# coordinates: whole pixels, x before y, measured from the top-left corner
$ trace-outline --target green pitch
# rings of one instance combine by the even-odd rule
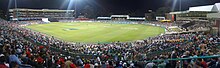
[[[154,26],[137,24],[116,24],[98,23],[88,23],[90,22],[79,23],[73,22],[75,23],[65,23],[53,22],[55,23],[45,24],[39,24],[26,26],[26,27],[31,29],[37,31],[44,33],[48,35],[53,36],[62,40],[68,41],[71,42],[79,42],[92,43],[103,42],[101,43],[109,42],[120,41],[125,42],[129,41],[142,40],[148,37],[156,36],[162,33],[164,33],[164,28]]]

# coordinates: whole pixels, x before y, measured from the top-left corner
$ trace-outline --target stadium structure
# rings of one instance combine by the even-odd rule
[[[10,20],[17,20],[21,21],[36,20],[41,20],[47,18],[51,21],[64,20],[70,20],[74,19],[74,10],[66,10],[50,9],[21,9],[17,8],[15,9],[9,9],[9,12]]]
[[[171,14],[173,18],[173,21],[175,17],[175,20],[208,20],[206,19],[216,16],[214,17],[218,17],[215,15],[211,15],[209,14],[217,13],[217,15],[220,11],[220,3],[216,3],[213,5],[209,5],[201,6],[189,7],[189,10],[183,11],[172,12],[168,13]]]
[[[220,20],[219,22],[220,16],[220,3],[216,3],[213,5],[197,6],[193,7],[189,7],[189,10],[183,11],[172,12],[168,13],[171,15],[171,20],[178,21],[201,21],[198,23],[203,24],[205,22],[209,21],[212,22],[208,24],[212,24],[212,29],[214,29],[214,33],[220,34]],[[203,22],[203,23],[200,22],[204,21]]]
[[[124,20],[137,21],[142,21],[146,20],[145,17],[131,17],[128,15],[112,15],[109,17],[97,17],[97,20],[119,20],[123,21]]]

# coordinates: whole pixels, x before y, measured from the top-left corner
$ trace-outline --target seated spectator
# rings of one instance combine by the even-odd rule
[[[0,68],[9,68],[9,66],[7,66],[5,61],[6,59],[4,55],[5,54],[0,54]]]
[[[19,59],[16,55],[16,54],[15,50],[12,50],[11,55],[9,57],[9,63],[11,67],[12,62],[17,65],[21,65],[21,61]]]
[[[72,62],[70,58],[69,57],[65,63],[64,68],[76,68],[76,65]]]
[[[18,64],[15,62],[11,62],[10,64],[10,68],[19,68],[19,64]]]

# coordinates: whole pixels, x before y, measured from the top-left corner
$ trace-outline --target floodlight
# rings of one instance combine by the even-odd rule
[[[172,10],[173,12],[177,4],[178,0],[174,0],[172,7]],[[179,0],[179,11],[183,10],[182,9],[182,0]]]

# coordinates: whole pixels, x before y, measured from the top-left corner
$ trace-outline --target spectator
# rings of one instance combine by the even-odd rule
[[[99,44],[71,43],[59,40],[52,36],[52,37],[46,35],[38,32],[32,31],[32,30],[20,27],[20,26],[31,25],[29,24],[14,23],[12,22],[0,21],[0,54],[3,54],[5,59],[10,59],[8,60],[4,60],[4,63],[9,63],[11,67],[26,67],[29,65],[38,68],[45,68],[43,67],[51,68],[55,68],[59,67],[70,68],[82,67],[85,65],[90,68],[97,67],[105,68],[124,67],[128,67],[132,68],[137,67],[144,68],[144,65],[151,68],[156,67],[168,67],[168,68],[173,67],[173,68],[178,67],[179,61],[166,61],[158,63],[151,62],[146,64],[143,60],[147,61],[152,60],[157,60],[183,58],[193,58],[203,56],[212,56],[220,53],[220,50],[216,47],[218,47],[220,41],[220,37],[215,35],[207,34],[203,32],[189,33],[181,34],[163,35],[150,38],[146,39],[142,41],[128,42],[121,42],[119,41],[106,44]],[[206,67],[206,61],[209,67],[218,68],[219,66],[219,60],[215,58],[210,59],[212,60],[206,59],[202,59],[204,60],[199,59],[196,61],[197,59],[184,60],[184,67],[196,67],[196,65],[202,67]],[[87,55],[82,57],[78,56],[71,56],[77,59],[71,61],[69,58],[65,58],[67,54]],[[83,62],[90,60],[87,64]],[[1,65],[5,66],[2,62]],[[133,62],[127,62],[131,60]],[[135,59],[136,63],[133,63]],[[168,25],[166,24],[161,24],[162,25]]]
[[[5,64],[5,59],[6,59],[4,55],[5,54],[0,54],[0,68],[8,68],[10,67]]]
[[[12,50],[11,55],[9,57],[9,64],[12,64],[10,63],[14,62],[14,64],[19,65],[21,65],[21,61],[19,59],[16,55],[15,52],[16,54],[15,50]],[[12,65],[10,65],[10,66],[11,66]]]

